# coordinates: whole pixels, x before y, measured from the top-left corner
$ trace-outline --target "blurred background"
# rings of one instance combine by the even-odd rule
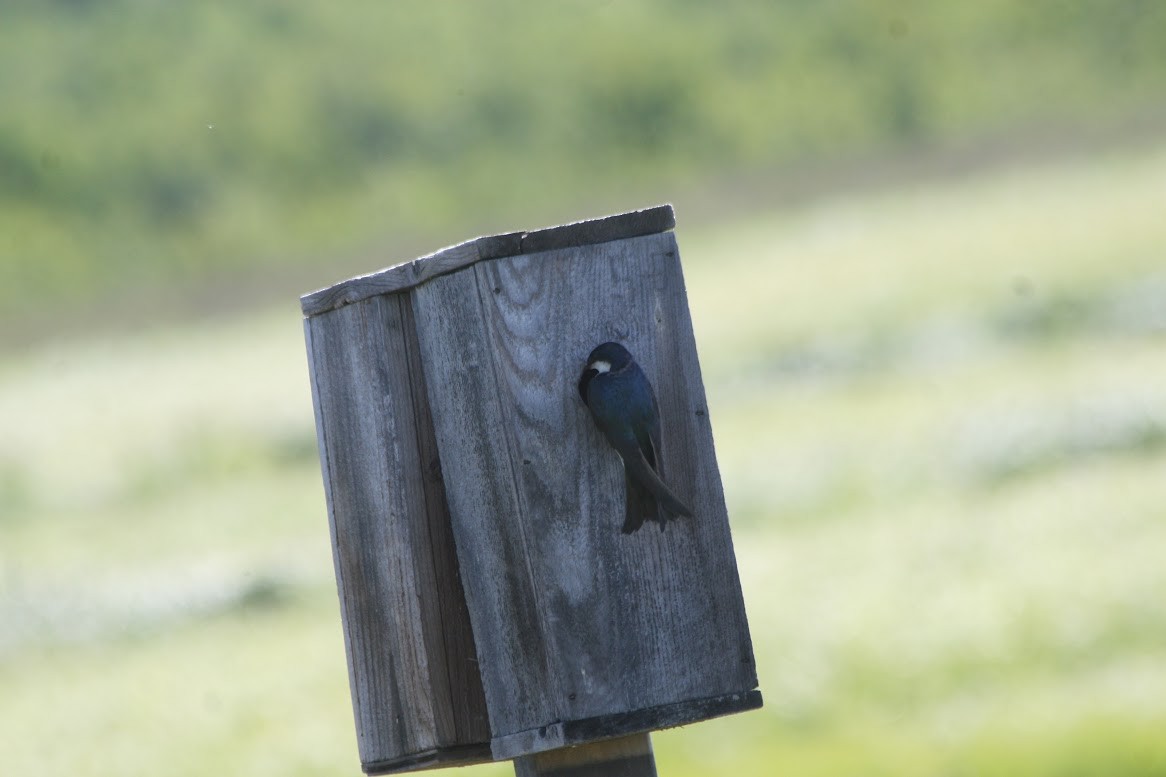
[[[654,737],[661,775],[1166,775],[1166,51],[1166,3],[1132,0],[738,2],[720,1],[342,3],[45,0],[0,3],[0,754],[5,775],[359,775],[297,295],[470,237],[672,202],[767,707]],[[466,775],[507,775],[508,764],[462,771]]]

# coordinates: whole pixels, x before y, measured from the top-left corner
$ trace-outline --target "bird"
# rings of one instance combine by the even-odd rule
[[[658,406],[652,385],[629,351],[618,342],[605,342],[595,347],[590,354],[578,383],[579,394],[597,426],[610,445],[618,452],[624,464],[626,495],[625,521],[622,528],[624,535],[636,532],[647,519],[658,522],[662,532],[668,521],[678,517],[692,517],[692,512],[662,480],[661,437]]]

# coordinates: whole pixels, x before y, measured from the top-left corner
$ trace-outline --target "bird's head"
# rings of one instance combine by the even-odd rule
[[[613,370],[617,371],[625,367],[632,362],[633,358],[629,351],[619,343],[611,342],[605,342],[593,349],[587,360],[587,368],[596,370],[600,374]]]
[[[620,344],[613,342],[605,342],[594,348],[588,357],[587,364],[579,381],[578,388],[580,394],[585,404],[587,399],[586,393],[588,384],[595,376],[615,370],[617,371],[622,369],[632,362],[632,357],[629,351]]]

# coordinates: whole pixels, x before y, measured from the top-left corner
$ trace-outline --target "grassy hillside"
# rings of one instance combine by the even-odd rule
[[[764,693],[764,710],[655,736],[662,774],[975,775],[1145,777],[1166,773],[1166,479],[1166,369],[1160,350],[1166,327],[1165,225],[1160,210],[1166,148],[829,202],[697,231],[680,226],[680,241]],[[48,346],[0,364],[0,738],[5,775],[63,772],[89,777],[159,774],[342,775],[358,771],[298,314],[291,306],[246,318],[140,335]],[[489,765],[465,773],[504,776],[509,768]]]
[[[3,3],[0,43],[0,323],[10,326],[47,307],[51,314],[110,297],[131,306],[171,288],[235,273],[300,267],[310,260],[484,230],[571,217],[673,198],[678,187],[707,177],[881,154],[891,149],[956,143],[1033,126],[1118,124],[1166,98],[1166,5],[1133,1],[936,3],[919,0],[775,4],[646,0],[604,4],[495,2],[291,4],[270,0],[193,3],[56,0],[42,3]]]

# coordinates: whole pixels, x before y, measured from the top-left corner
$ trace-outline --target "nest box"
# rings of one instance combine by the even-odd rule
[[[762,705],[689,312],[670,205],[537,231],[483,237],[306,295],[301,300],[360,755],[364,771],[374,774],[512,758],[616,736],[685,724]],[[663,433],[664,478],[695,514],[659,528],[652,524],[624,535],[624,468],[581,402],[576,386],[590,350],[603,341],[618,341],[629,349],[655,387]]]

